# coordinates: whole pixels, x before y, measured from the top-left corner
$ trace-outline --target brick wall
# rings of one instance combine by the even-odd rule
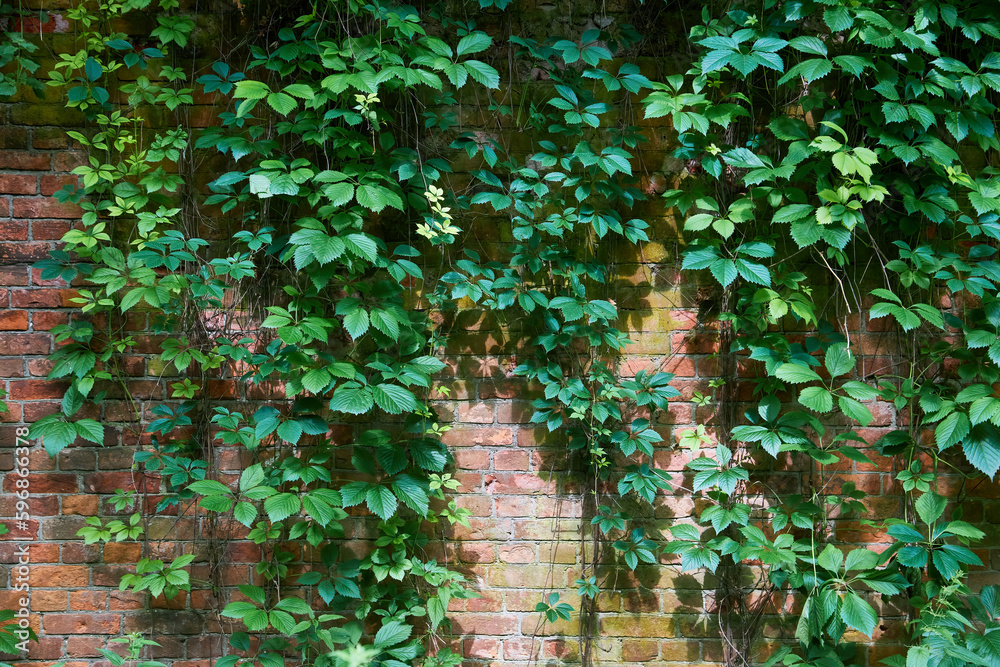
[[[579,467],[555,436],[530,424],[532,389],[512,377],[517,352],[494,317],[465,311],[457,322],[440,386],[450,391],[435,397],[437,412],[454,427],[443,438],[454,452],[459,505],[472,511],[471,528],[450,530],[451,542],[437,553],[466,574],[482,598],[452,603],[455,632],[470,665],[518,665],[577,661],[580,653],[576,620],[542,626],[534,605],[551,590],[579,609],[574,580],[580,576],[588,507]],[[179,667],[201,667],[223,652],[225,634],[237,628],[217,615],[227,592],[200,585],[170,601],[117,590],[119,579],[141,555],[168,558],[193,550],[198,556],[192,576],[229,586],[253,580],[259,548],[242,540],[243,528],[210,522],[203,514],[181,510],[152,518],[148,541],[86,546],[76,534],[87,516],[115,514],[105,502],[116,488],[135,489],[155,499],[161,480],[139,473],[132,460],[136,446],[149,440],[136,425],[125,422],[130,407],[117,395],[85,414],[106,424],[103,446],[79,443],[52,459],[34,445],[30,458],[31,521],[0,538],[0,608],[17,608],[20,594],[14,590],[20,544],[30,545],[31,625],[41,636],[27,658],[41,664],[67,658],[69,667],[102,664],[98,651],[109,637],[140,630],[161,644],[150,653]],[[82,160],[64,132],[80,120],[64,110],[55,91],[41,100],[28,91],[0,105],[0,381],[9,393],[9,412],[0,414],[0,517],[15,516],[13,467],[16,429],[58,409],[64,387],[46,381],[55,325],[67,322],[75,290],[57,281],[43,281],[30,264],[47,256],[80,213],[75,206],[57,203],[50,195],[73,177],[68,172]],[[650,239],[639,255],[620,258],[613,294],[636,341],[620,364],[624,376],[655,368],[675,373],[681,394],[655,425],[665,439],[656,463],[689,483],[680,471],[693,454],[676,446],[682,432],[697,425],[715,423],[714,412],[691,401],[696,390],[710,395],[709,381],[718,375],[718,335],[713,321],[698,315],[704,304],[699,286],[679,274],[674,260],[681,240],[674,217],[654,200],[634,212],[651,223]],[[715,629],[715,579],[703,573],[681,573],[675,561],[662,566],[604,572],[614,584],[599,597],[594,657],[600,664],[701,664],[721,661],[723,648]],[[758,462],[769,483],[790,494],[825,487],[833,493],[848,480],[871,495],[864,501],[876,518],[900,514],[903,493],[892,477],[894,460],[877,459],[877,468],[849,462],[821,470],[791,455],[773,464]],[[170,379],[149,365],[156,347],[140,336],[149,326],[143,314],[129,320],[142,343],[124,362],[134,380],[130,388],[144,411],[165,397]],[[860,349],[866,375],[892,364],[894,333],[850,317],[845,324]],[[1000,489],[983,481],[965,490],[964,517],[989,531],[984,544],[1000,545],[995,525],[1000,522]],[[645,175],[677,176],[682,168],[666,157],[675,135],[660,122],[645,128],[651,141],[641,158]],[[898,610],[882,609],[885,618],[867,652],[868,665],[897,650],[907,637]],[[679,490],[658,499],[654,518],[663,526],[692,516],[697,500]],[[776,600],[764,626],[764,646],[792,632],[777,616],[779,609],[795,617],[799,599]],[[888,541],[852,518],[835,522],[836,536],[848,544],[878,544]],[[876,421],[861,433],[870,443],[902,422],[888,403],[873,405]],[[374,527],[369,519],[359,517],[350,525],[346,548],[362,550]],[[243,462],[235,450],[215,448],[215,465],[222,475],[238,473]],[[1000,551],[979,551],[987,567],[972,574],[974,584],[996,581]],[[237,403],[257,398],[232,381],[219,381],[210,391]],[[502,242],[495,220],[486,220],[470,231],[488,243]],[[525,22],[544,32],[549,9],[545,5],[525,14]],[[69,24],[56,12],[51,39],[68,38]],[[214,115],[208,99],[190,113],[204,125]],[[654,77],[672,69],[668,59],[644,62]],[[944,475],[942,492],[957,495],[961,477]],[[742,401],[751,398],[752,378],[736,391]],[[339,438],[348,443],[357,427],[345,423]],[[209,572],[209,562],[226,565]],[[316,557],[304,551],[300,563]],[[664,26],[678,23],[661,16]]]

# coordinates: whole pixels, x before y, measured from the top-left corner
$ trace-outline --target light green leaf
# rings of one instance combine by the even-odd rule
[[[268,94],[266,100],[269,106],[281,115],[287,115],[296,109],[298,104],[294,98],[287,94],[281,92]]]
[[[799,398],[799,402],[809,408],[817,412],[822,413],[830,412],[833,408],[833,396],[828,390],[822,387],[806,387],[800,393]]]
[[[796,384],[821,380],[820,376],[810,368],[803,365],[792,363],[783,363],[775,370],[775,375],[778,379]]]
[[[344,325],[351,337],[356,340],[368,331],[370,324],[368,312],[363,307],[357,306],[346,313],[344,317]]]
[[[854,368],[856,361],[845,344],[838,343],[831,346],[827,349],[824,362],[827,369],[832,379],[850,372]]]

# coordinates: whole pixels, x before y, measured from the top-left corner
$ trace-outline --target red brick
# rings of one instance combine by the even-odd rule
[[[466,423],[492,423],[494,420],[494,404],[491,402],[459,402],[458,421]]]
[[[509,445],[513,443],[513,431],[509,428],[480,428],[459,426],[445,433],[442,437],[442,442],[450,447],[477,446],[496,446]]]
[[[42,150],[51,149],[62,149],[67,148],[70,144],[70,140],[64,128],[40,127],[33,130],[33,148]]]
[[[107,543],[104,547],[104,561],[107,563],[133,563],[138,561],[141,556],[142,550],[142,545],[137,543]]]
[[[38,612],[45,611],[67,611],[67,592],[56,590],[34,590],[31,596],[31,609]]]
[[[35,331],[50,331],[54,326],[68,323],[68,313],[58,312],[35,311],[32,316],[32,326]]]
[[[35,195],[38,191],[38,179],[35,175],[12,174],[2,174],[0,177],[0,193],[25,195],[26,194]]]
[[[4,168],[12,170],[26,171],[35,170],[47,170],[51,169],[52,163],[52,158],[50,154],[25,151],[5,150],[3,153]]]
[[[522,450],[508,450],[494,452],[494,470],[517,471],[528,471],[529,457],[528,451]]]
[[[0,266],[0,286],[19,286],[28,284],[28,271],[27,267],[6,266]]]
[[[30,573],[32,588],[55,588],[84,587],[89,584],[89,568],[84,565],[45,565],[43,566],[31,566]]]
[[[75,634],[102,635],[114,635],[120,633],[121,621],[120,616],[113,614],[46,614],[43,621],[43,627],[46,634],[64,635]]]
[[[463,449],[454,451],[455,464],[457,468],[471,470],[480,470],[488,468],[490,455],[489,451],[480,449],[472,450],[467,450]]]
[[[66,641],[66,654],[75,658],[96,657],[100,656],[99,650],[105,647],[106,640],[102,637],[69,637]]]
[[[6,311],[0,311],[0,330],[7,331],[22,330],[27,330],[28,326],[28,312],[21,310],[8,310]]]
[[[70,222],[65,220],[31,220],[32,238],[37,241],[50,240],[60,240],[70,228]]]
[[[27,221],[12,220],[7,221],[0,221],[0,239],[7,241],[27,241],[29,237],[28,230],[29,232]]]
[[[95,590],[80,590],[70,592],[70,608],[74,611],[102,611],[106,608],[107,602],[107,591]]]
[[[83,480],[83,488],[87,491],[94,493],[111,493],[120,488],[127,490],[144,490],[150,492],[155,492],[159,490],[159,477],[149,476],[137,473],[125,472],[103,472],[86,475]]]
[[[69,202],[61,203],[50,197],[16,197],[13,201],[12,215],[16,218],[80,218],[84,211],[78,206]]]
[[[76,290],[58,289],[39,289],[11,290],[11,305],[15,307],[38,308],[55,308],[75,306],[69,300],[77,295]]]
[[[24,242],[20,243],[16,242],[10,243],[5,242],[0,244],[0,260],[17,261],[23,262],[44,259],[48,257],[50,248],[48,243],[36,242]]]
[[[77,491],[77,476],[72,474],[44,473],[40,474],[28,474],[27,479],[31,493],[73,493]],[[26,479],[14,475],[6,475],[2,486],[6,492],[10,493],[16,490],[15,482],[20,479]]]
[[[56,154],[53,166],[53,170],[59,172],[70,172],[77,167],[86,164],[86,157],[84,153],[78,152],[60,152]]]
[[[99,509],[99,497],[92,495],[72,495],[62,497],[62,515],[73,515],[92,516],[97,514]]]
[[[17,356],[27,355],[48,354],[51,346],[51,336],[47,334],[35,333],[13,334],[0,334],[0,355]],[[63,394],[59,394],[60,399]]]
[[[536,554],[536,549],[534,544],[525,543],[521,544],[505,545],[500,547],[499,556],[501,561],[507,563],[535,563],[537,559]]]
[[[10,383],[10,397],[15,400],[57,399],[61,399],[66,392],[67,388],[67,384],[63,382],[52,382],[41,380],[21,380]]]

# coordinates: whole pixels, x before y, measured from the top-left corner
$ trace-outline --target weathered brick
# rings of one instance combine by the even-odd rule
[[[89,568],[81,565],[67,565],[47,566],[32,566],[30,575],[33,588],[59,588],[82,587],[89,585]]]
[[[49,197],[15,197],[13,201],[12,216],[19,218],[79,218],[83,212],[80,207],[69,202],[59,202]]]
[[[46,633],[52,635],[86,634],[91,635],[114,635],[121,631],[121,618],[115,614],[46,614],[43,621],[43,628]]]
[[[38,179],[35,175],[13,174],[0,174],[0,193],[24,195],[35,195],[38,191]]]
[[[28,312],[23,310],[8,310],[6,311],[0,311],[0,330],[5,331],[28,330]]]
[[[0,334],[0,355],[17,355],[48,354],[51,346],[51,338],[49,334],[40,333],[8,334]],[[60,399],[63,394],[59,394]]]
[[[50,248],[48,243],[38,242],[0,242],[0,260],[24,262],[32,262],[43,259],[48,258]]]
[[[49,170],[52,165],[52,158],[51,154],[25,151],[7,150],[3,151],[4,168],[16,171]]]

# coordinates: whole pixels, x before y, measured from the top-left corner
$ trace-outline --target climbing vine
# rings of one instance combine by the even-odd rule
[[[727,298],[723,324],[732,331],[732,350],[755,378],[756,403],[730,434],[749,458],[802,451],[822,468],[846,460],[875,466],[863,449],[901,463],[895,475],[907,496],[904,516],[864,523],[887,534],[893,545],[879,553],[860,547],[843,554],[831,531],[831,515],[865,511],[857,488],[781,497],[751,489],[746,457],[724,444],[691,463],[695,487],[711,500],[696,525],[671,528],[686,570],[759,560],[767,568],[766,590],[794,590],[806,597],[795,633],[802,651],[781,650],[768,662],[848,661],[853,649],[842,639],[849,628],[871,636],[880,620],[868,594],[910,597],[913,644],[905,657],[889,658],[887,664],[993,664],[998,658],[990,615],[997,589],[989,588],[968,607],[965,574],[982,561],[969,547],[985,536],[962,519],[962,506],[951,507],[936,482],[941,469],[990,484],[1000,467],[1000,441],[994,405],[997,267],[995,260],[999,203],[994,168],[984,162],[997,150],[995,93],[1000,89],[993,8],[971,3],[737,3],[723,14],[706,13],[690,35],[699,55],[687,74],[669,77],[645,100],[647,117],[670,116],[680,135],[677,156],[689,161],[695,176],[665,196],[682,214],[692,242],[683,255],[683,269],[708,272]],[[860,313],[871,325],[888,320],[891,367],[875,367],[863,339],[850,340],[839,322]],[[851,426],[872,424],[875,405],[892,406],[899,428],[870,443]],[[786,333],[792,320],[818,328],[801,342]],[[819,297],[816,272],[804,268],[809,263],[824,268],[831,295]]]

